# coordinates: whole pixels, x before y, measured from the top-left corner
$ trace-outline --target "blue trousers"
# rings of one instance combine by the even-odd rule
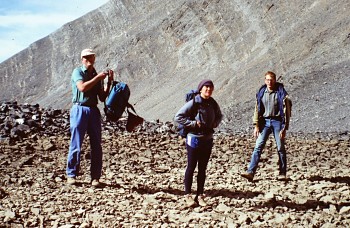
[[[197,146],[196,147],[196,148],[189,146],[186,142],[187,154],[187,167],[186,169],[184,182],[185,186],[185,194],[190,194],[193,181],[193,176],[195,169],[198,163],[197,187],[197,195],[203,194],[204,190],[204,186],[206,177],[206,173],[207,165],[208,164],[212,149],[213,144],[213,140],[211,139],[207,140],[199,141]]]
[[[265,125],[262,131],[259,135],[257,139],[256,143],[247,172],[255,174],[256,170],[257,170],[261,155],[267,140],[270,134],[272,133],[274,137],[276,143],[278,155],[279,157],[279,173],[285,175],[287,170],[287,162],[285,146],[285,141],[280,138],[279,134],[282,129],[281,128],[282,124],[281,121],[277,120],[270,119],[266,119],[265,121]]]
[[[68,177],[76,177],[78,174],[80,166],[81,148],[83,143],[84,137],[87,132],[90,140],[91,154],[91,162],[90,171],[92,179],[98,179],[101,177],[102,167],[102,158],[101,135],[101,115],[99,109],[96,107],[89,107],[77,105],[73,105],[70,112],[70,124],[71,138],[68,156],[67,161],[67,165],[66,172]]]

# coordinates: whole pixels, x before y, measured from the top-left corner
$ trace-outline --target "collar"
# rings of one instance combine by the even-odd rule
[[[269,94],[277,92],[277,89],[274,89],[270,91],[269,90],[266,86],[266,88],[264,92],[265,93],[269,93]]]
[[[84,64],[83,66],[82,64],[81,69],[84,73],[85,71],[86,73],[87,69]]]

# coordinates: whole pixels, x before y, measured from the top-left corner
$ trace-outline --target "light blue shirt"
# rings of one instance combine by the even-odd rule
[[[85,92],[80,92],[76,85],[78,81],[82,81],[85,82],[90,80],[97,75],[96,71],[94,68],[92,74],[91,73],[89,74],[85,66],[84,65],[74,69],[72,75],[71,79],[72,91],[73,96],[72,101],[74,103],[78,103],[89,106],[96,106],[98,102],[98,98],[97,97],[99,93],[102,88],[102,82],[98,83],[92,88]]]

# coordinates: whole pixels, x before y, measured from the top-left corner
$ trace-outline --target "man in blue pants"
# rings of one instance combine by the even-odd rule
[[[276,81],[276,76],[274,72],[268,71],[265,75],[265,83],[259,90],[256,95],[256,102],[255,111],[253,119],[254,129],[254,137],[257,138],[256,143],[247,172],[240,175],[250,181],[252,181],[257,170],[261,155],[269,135],[272,133],[275,139],[279,160],[279,180],[286,180],[287,166],[287,162],[285,146],[285,141],[286,131],[288,130],[291,113],[291,103],[288,94],[284,88],[283,84]]]
[[[98,102],[98,98],[102,103],[106,99],[113,79],[113,71],[111,70],[105,71],[97,74],[97,73],[94,67],[95,59],[95,52],[91,49],[84,49],[81,53],[82,66],[75,68],[73,71],[71,79],[73,97],[72,101],[73,105],[70,111],[70,124],[71,138],[67,162],[66,172],[67,174],[67,183],[71,185],[76,184],[76,178],[79,172],[80,164],[81,147],[86,133],[89,135],[91,150],[91,165],[90,169],[91,175],[91,182],[92,186],[97,187],[101,186],[99,180],[101,176],[102,168],[102,157],[101,134],[101,115],[97,106]],[[103,81],[108,76],[107,88],[104,88]]]

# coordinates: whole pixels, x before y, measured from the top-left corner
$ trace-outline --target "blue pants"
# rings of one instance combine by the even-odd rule
[[[206,173],[207,165],[208,164],[212,149],[213,144],[213,140],[212,139],[208,140],[199,141],[198,144],[199,145],[195,148],[190,146],[186,143],[187,153],[187,166],[185,174],[185,178],[184,182],[185,186],[185,194],[190,194],[193,180],[193,175],[198,162],[197,188],[197,195],[203,194],[204,190],[204,186],[206,177]]]
[[[280,174],[285,175],[287,170],[287,163],[285,145],[285,141],[281,139],[280,140],[279,132],[280,134],[282,124],[281,121],[277,120],[270,119],[266,119],[265,121],[265,125],[262,131],[259,135],[257,139],[256,143],[251,159],[251,161],[248,167],[248,173],[252,173],[255,174],[256,170],[257,170],[261,155],[267,140],[270,134],[272,133],[274,137],[276,143],[278,155],[279,157],[279,170]]]
[[[77,105],[73,105],[70,112],[70,124],[71,138],[68,156],[67,161],[67,165],[66,172],[68,177],[76,177],[78,174],[80,166],[80,161],[81,149],[85,134],[87,133],[89,135],[91,151],[91,163],[90,170],[92,179],[98,179],[101,177],[102,165],[102,158],[101,135],[101,115],[99,109],[96,107],[88,107]]]

